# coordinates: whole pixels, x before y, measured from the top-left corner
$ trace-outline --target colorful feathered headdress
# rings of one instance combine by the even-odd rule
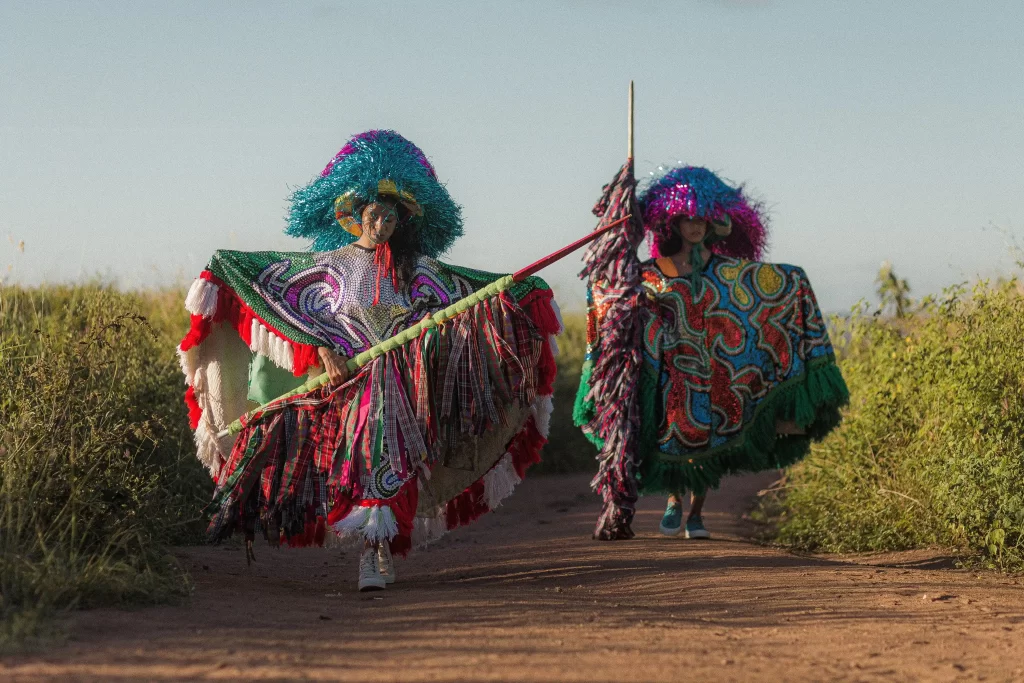
[[[672,220],[679,216],[704,218],[712,222],[708,237],[708,246],[713,251],[724,255],[754,260],[761,258],[767,239],[767,216],[763,205],[746,197],[742,187],[732,187],[705,167],[683,166],[669,170],[649,184],[638,197],[645,229],[652,237],[652,256],[660,256],[662,243],[669,239]]]
[[[419,252],[434,258],[447,251],[462,233],[461,207],[454,202],[424,154],[418,147],[392,130],[371,130],[352,137],[320,174],[308,185],[292,193],[286,234],[314,240],[311,247],[314,251],[333,250],[353,243],[361,234],[359,208],[383,195],[393,197],[408,210],[410,227],[416,231]]]

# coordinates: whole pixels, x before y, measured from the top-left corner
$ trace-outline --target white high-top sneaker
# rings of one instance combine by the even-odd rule
[[[360,592],[378,590],[384,589],[386,584],[385,578],[381,575],[378,563],[378,552],[376,548],[371,547],[364,548],[361,554],[359,564],[359,572],[358,589]]]
[[[394,583],[397,577],[394,559],[390,550],[390,542],[384,541],[378,545],[378,562],[379,570],[385,581],[388,585]]]

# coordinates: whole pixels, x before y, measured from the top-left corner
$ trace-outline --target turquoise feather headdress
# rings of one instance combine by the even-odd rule
[[[286,234],[312,239],[311,249],[315,251],[333,250],[355,242],[360,233],[358,207],[385,195],[395,198],[410,211],[409,227],[416,232],[419,252],[434,258],[447,251],[463,232],[461,210],[438,179],[432,165],[418,147],[392,130],[371,130],[352,137],[315,180],[292,194]]]

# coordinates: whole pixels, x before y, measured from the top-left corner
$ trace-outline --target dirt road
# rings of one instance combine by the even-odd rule
[[[807,558],[748,542],[742,514],[767,477],[736,479],[710,498],[705,521],[716,537],[710,541],[669,540],[656,533],[663,500],[644,500],[635,526],[639,537],[629,542],[597,543],[588,538],[598,508],[582,476],[528,479],[501,510],[399,563],[399,582],[382,593],[355,593],[356,549],[275,551],[257,546],[258,563],[248,570],[239,548],[194,548],[180,552],[197,585],[189,605],[124,611],[98,610],[75,615],[68,643],[45,652],[0,659],[0,681],[89,680],[599,681],[1024,680],[1024,591],[1020,578],[956,570],[949,561],[932,553]]]

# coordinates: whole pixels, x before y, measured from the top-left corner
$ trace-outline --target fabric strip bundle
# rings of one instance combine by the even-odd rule
[[[640,350],[641,327],[639,298],[642,294],[639,261],[636,250],[643,238],[642,222],[633,217],[625,226],[597,239],[584,255],[585,268],[580,275],[588,282],[588,303],[592,304],[596,294],[603,301],[600,319],[591,312],[588,318],[588,349],[583,381],[591,387],[585,396],[582,392],[573,416],[585,433],[600,444],[599,469],[591,485],[601,495],[604,507],[595,531],[595,537],[631,535],[629,528],[638,495],[636,487],[636,460],[640,423],[636,395],[642,361]],[[597,229],[628,215],[636,216],[634,165],[630,158],[604,190],[592,212],[600,218]]]

